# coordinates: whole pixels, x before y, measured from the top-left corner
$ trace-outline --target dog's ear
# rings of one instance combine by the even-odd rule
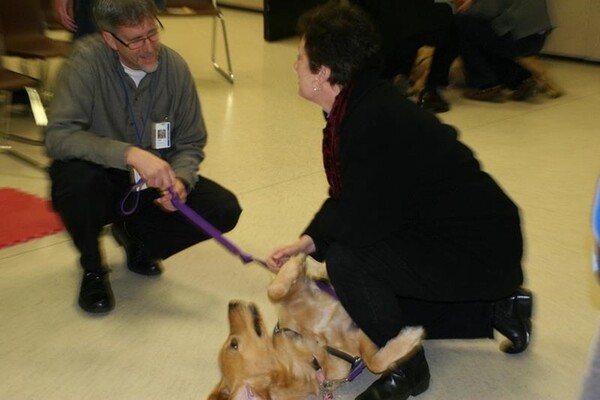
[[[228,387],[226,385],[223,378],[221,380],[216,386],[210,394],[207,400],[230,400],[230,391]]]

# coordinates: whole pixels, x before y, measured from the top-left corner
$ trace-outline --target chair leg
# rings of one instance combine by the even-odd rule
[[[45,127],[48,122],[46,111],[43,102],[36,88],[29,87],[25,87],[29,98],[32,111],[36,125],[41,127]]]
[[[11,134],[10,133],[10,107],[12,104],[12,93],[9,91],[2,91],[5,98],[2,111],[1,112],[3,120],[0,135],[0,151],[20,160],[40,170],[44,170],[48,167],[34,158],[15,150],[10,143]],[[26,87],[35,120],[38,126],[45,126],[47,123],[46,113],[41,103],[39,95],[36,88]],[[28,144],[35,145],[43,145],[42,141],[25,139],[18,136],[11,136],[14,138],[18,138]]]
[[[3,90],[0,92],[0,96],[4,98],[0,100],[2,103],[2,108],[0,113],[2,121],[1,132],[1,136],[0,149],[5,150],[9,150],[13,148],[9,143],[8,138],[9,140],[10,116],[10,106],[12,103],[12,92]]]
[[[528,56],[516,59],[517,63],[530,72],[542,87],[548,97],[553,98],[557,98],[563,95],[564,91],[550,78],[542,61],[536,56]]]
[[[234,77],[232,69],[231,61],[226,30],[225,21],[223,16],[220,11],[219,14],[213,18],[212,58],[212,62],[215,69],[232,84],[234,83]],[[217,25],[217,17],[220,21],[221,27],[223,35],[224,46],[227,64],[227,70],[224,70],[216,61],[216,47]]]

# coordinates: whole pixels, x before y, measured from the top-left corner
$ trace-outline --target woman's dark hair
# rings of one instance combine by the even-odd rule
[[[380,43],[378,35],[368,16],[355,6],[343,5],[334,1],[315,8],[302,15],[298,24],[298,33],[303,37],[311,71],[316,73],[323,64],[331,69],[330,83],[344,86],[353,80],[357,75],[365,70],[380,66]]]

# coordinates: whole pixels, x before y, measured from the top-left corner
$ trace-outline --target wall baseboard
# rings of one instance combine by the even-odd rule
[[[218,4],[222,6],[228,6],[241,9],[245,9],[255,11],[263,11],[263,0],[217,0]]]

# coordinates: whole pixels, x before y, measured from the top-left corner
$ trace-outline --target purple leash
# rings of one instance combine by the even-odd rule
[[[268,269],[266,262],[260,259],[254,257],[249,254],[244,252],[228,239],[224,237],[221,232],[192,209],[186,204],[181,201],[172,187],[168,189],[172,197],[171,202],[183,216],[187,218],[192,224],[213,238],[217,241],[230,252],[240,258],[244,264],[255,262]],[[145,184],[145,180],[141,179],[135,183],[121,201],[121,211],[123,215],[127,216],[132,214],[138,206],[139,198],[139,192]],[[131,208],[126,207],[126,202],[131,195],[134,195],[134,203]]]
[[[168,190],[171,195],[171,202],[179,212],[195,226],[213,238],[217,241],[230,252],[240,258],[244,264],[255,262],[268,269],[266,262],[251,255],[243,251],[232,242],[223,236],[221,232],[187,205],[181,201],[171,186]],[[138,205],[139,197],[139,191],[145,182],[140,179],[130,190],[121,202],[121,210],[124,215],[129,215],[133,213]],[[360,358],[350,360],[346,357],[342,357],[352,364],[351,370],[348,376],[342,381],[350,382],[363,372],[366,366]],[[325,282],[318,280],[314,281],[320,290],[337,300],[337,296],[332,286]],[[130,195],[135,192],[136,196],[133,207],[128,209],[125,206],[126,201]]]
[[[173,188],[168,188],[172,197],[171,201],[181,214],[185,217],[194,225],[218,241],[222,246],[235,255],[239,256],[243,263],[247,264],[251,262],[256,262],[264,267],[268,268],[265,261],[255,258],[249,254],[244,252],[234,244],[223,236],[221,232],[212,225],[179,199]],[[352,365],[349,375],[344,381],[351,382],[362,373],[366,366],[359,357],[350,361]],[[337,296],[333,287],[325,282],[317,280],[316,285],[324,292],[337,300]]]
[[[244,252],[228,239],[224,237],[221,232],[186,204],[180,201],[173,188],[169,188],[169,191],[172,197],[171,201],[181,214],[185,217],[195,226],[209,235],[217,241],[230,252],[240,258],[244,264],[255,262],[267,268],[266,262],[256,258],[247,253]]]

